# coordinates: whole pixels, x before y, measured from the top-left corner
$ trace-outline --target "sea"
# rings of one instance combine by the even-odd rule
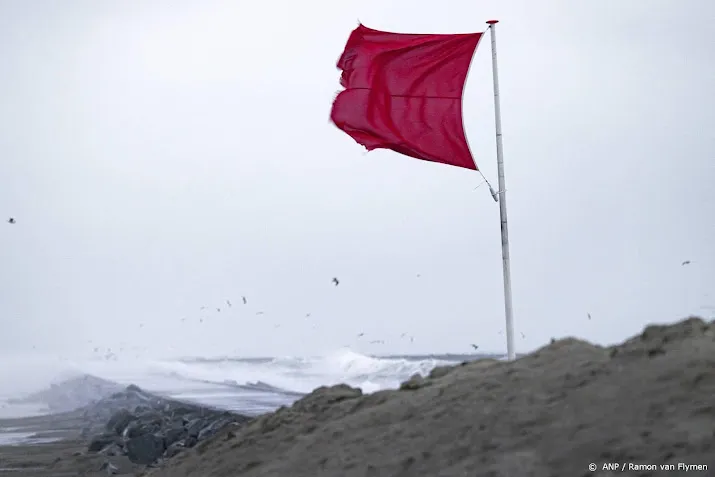
[[[55,358],[36,356],[19,359],[0,358],[0,395],[0,419],[40,415],[52,412],[45,404],[16,402],[20,398],[87,375],[125,385],[134,384],[144,389],[170,398],[203,404],[248,415],[256,415],[272,411],[283,405],[288,405],[318,387],[343,383],[360,388],[366,393],[395,388],[416,373],[427,375],[435,366],[448,365],[489,357],[501,359],[501,356],[478,354],[449,354],[370,356],[345,348],[321,356],[303,357],[186,357],[166,359],[132,359],[115,356],[78,360],[59,360]],[[0,444],[27,442],[28,436],[11,429],[1,429]],[[87,399],[86,394],[77,399]]]

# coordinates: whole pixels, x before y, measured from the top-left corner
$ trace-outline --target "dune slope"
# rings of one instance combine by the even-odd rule
[[[259,417],[244,428],[225,431],[146,474],[155,477],[304,477],[517,476],[521,477],[611,475],[608,471],[589,472],[587,464],[613,462],[643,464],[706,464],[715,470],[715,323],[693,317],[670,326],[649,326],[643,333],[617,346],[605,348],[572,338],[560,340],[514,362],[480,361],[452,368],[437,368],[428,379],[411,379],[398,391],[385,391],[367,395],[346,386],[319,389],[287,408]],[[674,475],[673,471],[641,470],[627,475]]]

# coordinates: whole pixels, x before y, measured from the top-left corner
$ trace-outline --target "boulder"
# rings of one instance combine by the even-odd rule
[[[188,433],[184,427],[180,426],[181,427],[171,427],[164,432],[163,434],[167,447],[169,447],[175,443],[183,439],[188,436]]]
[[[124,430],[135,418],[133,414],[126,409],[121,409],[113,414],[109,420],[106,425],[106,430],[121,435]]]
[[[158,434],[145,434],[129,439],[126,443],[126,448],[127,456],[132,463],[148,465],[153,463],[161,457],[166,449],[164,438]]]

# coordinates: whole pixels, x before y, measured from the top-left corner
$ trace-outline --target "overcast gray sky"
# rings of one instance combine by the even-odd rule
[[[498,41],[518,352],[535,348],[553,336],[576,335],[601,343],[615,342],[639,331],[646,323],[672,321],[690,314],[715,314],[701,307],[715,304],[715,2],[647,0],[588,2],[374,0],[273,2],[159,0],[85,1],[2,0],[0,10],[0,348],[10,352],[43,349],[56,353],[87,352],[96,345],[174,347],[185,354],[287,355],[320,353],[348,344],[365,353],[468,352],[473,341],[487,351],[505,351],[498,207],[477,173],[379,151],[368,153],[328,122],[331,101],[339,88],[336,61],[358,19],[369,27],[400,32],[464,32],[484,30],[486,19],[499,18]],[[482,42],[473,64],[465,101],[467,134],[479,167],[496,184],[496,168],[489,40]],[[366,338],[386,340],[384,345],[369,345]],[[406,331],[415,342],[399,338]]]

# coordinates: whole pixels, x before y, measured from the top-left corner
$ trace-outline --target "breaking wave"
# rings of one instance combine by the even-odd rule
[[[426,374],[437,365],[455,362],[450,360],[425,357],[384,358],[367,356],[347,349],[343,349],[318,357],[236,358],[230,357],[208,358],[186,358],[174,360],[130,361],[123,360],[75,363],[78,371],[122,383],[132,383],[149,388],[173,387],[185,383],[200,383],[244,387],[298,393],[308,393],[318,386],[345,383],[368,392],[395,387],[415,373]]]
[[[310,357],[241,358],[237,357],[194,357],[175,359],[152,359],[117,356],[101,359],[59,361],[56,357],[0,358],[0,399],[24,395],[44,389],[53,384],[87,374],[123,385],[135,384],[148,390],[175,396],[207,388],[238,392],[295,396],[309,392],[320,386],[344,383],[368,392],[397,387],[415,373],[426,374],[436,366],[461,361],[464,357],[405,356],[401,357],[372,357],[344,348],[322,356]]]

